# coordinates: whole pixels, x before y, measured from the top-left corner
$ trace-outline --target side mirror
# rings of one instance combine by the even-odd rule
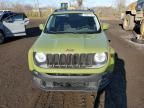
[[[103,23],[102,26],[102,28],[104,31],[109,29],[109,24],[105,23]]]
[[[40,24],[39,27],[39,29],[43,31],[44,29],[44,24]]]
[[[31,21],[27,18],[24,18],[24,21],[25,25],[28,25],[30,22]]]

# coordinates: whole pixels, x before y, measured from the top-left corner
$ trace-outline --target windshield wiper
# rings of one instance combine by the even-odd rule
[[[78,32],[58,32],[60,31],[56,32],[50,32],[52,31],[48,32],[49,33],[62,34],[69,34],[67,33],[74,34],[78,34]]]
[[[46,33],[55,34],[94,34],[99,32],[58,32],[50,31],[46,31]]]
[[[94,34],[98,32],[58,32],[56,33],[60,33],[67,34],[65,33],[76,34]]]
[[[83,32],[86,34],[95,34],[99,32],[97,32]]]
[[[94,34],[99,32],[75,32],[75,34]]]
[[[51,31],[47,31],[44,33],[56,34],[57,34],[57,32]]]

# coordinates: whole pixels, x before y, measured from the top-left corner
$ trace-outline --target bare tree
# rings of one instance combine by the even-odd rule
[[[9,0],[0,0],[0,9],[5,9],[3,10],[7,9],[6,10],[10,8],[10,4]]]
[[[32,11],[33,10],[33,6],[31,5],[26,4],[25,6],[24,4],[24,9],[27,11]]]
[[[124,10],[126,6],[126,0],[116,0],[117,8],[119,12],[120,10],[120,12]]]
[[[16,3],[12,5],[14,11],[20,12],[24,11],[24,6],[22,4]]]
[[[40,18],[41,16],[41,12],[40,7],[39,0],[34,0],[35,2],[35,6],[38,10]]]
[[[77,0],[78,7],[81,8],[83,4],[83,0]]]

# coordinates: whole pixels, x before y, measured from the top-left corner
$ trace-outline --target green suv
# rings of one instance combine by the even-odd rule
[[[104,89],[110,82],[114,69],[115,53],[112,47],[110,47],[109,42],[104,31],[104,30],[108,29],[108,24],[103,24],[101,25],[97,17],[92,10],[57,10],[49,17],[45,25],[40,24],[40,28],[42,31],[41,35],[34,44],[29,51],[28,56],[29,68],[32,73],[34,82],[40,89],[48,91],[96,91]]]

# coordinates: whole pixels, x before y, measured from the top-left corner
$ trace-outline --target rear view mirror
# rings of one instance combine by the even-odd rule
[[[44,29],[44,24],[40,24],[39,27],[39,29],[43,31]]]
[[[105,23],[103,23],[102,26],[102,28],[104,31],[109,29],[109,24]]]

